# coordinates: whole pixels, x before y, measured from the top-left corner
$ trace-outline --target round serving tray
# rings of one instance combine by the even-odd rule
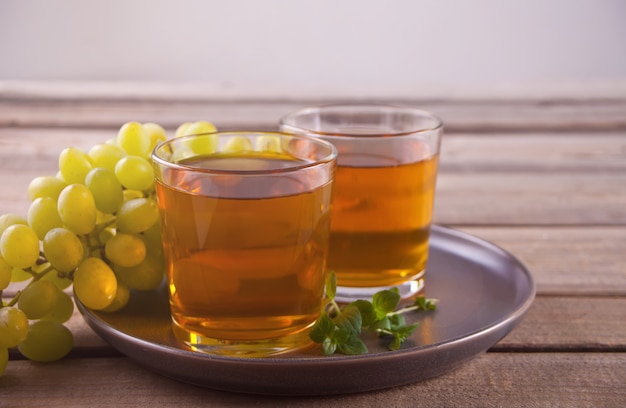
[[[166,290],[133,293],[130,303],[123,311],[108,314],[89,310],[77,301],[79,310],[92,329],[115,348],[148,369],[180,381],[214,389],[247,393],[282,395],[327,395],[375,390],[417,382],[449,371],[491,347],[512,330],[528,309],[535,295],[534,281],[528,270],[513,256],[495,245],[468,234],[435,225],[431,231],[430,254],[424,295],[441,300],[436,311],[406,314],[408,324],[419,320],[419,329],[396,351],[387,351],[385,341],[373,335],[364,337],[370,353],[358,356],[323,356],[318,344],[300,351],[267,358],[244,358],[217,356],[188,350],[177,341],[172,332]]]

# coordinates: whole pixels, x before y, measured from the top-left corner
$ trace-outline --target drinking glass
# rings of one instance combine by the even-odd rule
[[[397,287],[404,299],[423,290],[428,256],[429,234],[433,211],[440,142],[443,131],[443,123],[431,113],[410,107],[369,104],[345,104],[308,107],[286,115],[280,120],[280,130],[287,133],[317,137],[333,143],[338,151],[337,171],[333,197],[328,268],[335,271],[338,285],[337,297],[346,301],[369,298],[379,290]]]
[[[155,170],[157,201],[159,205],[173,330],[177,338],[194,350],[223,355],[253,357],[267,356],[304,347],[309,343],[308,332],[322,311],[330,217],[331,189],[336,167],[336,150],[330,143],[307,137],[268,132],[219,132],[170,139],[156,147],[152,156]]]

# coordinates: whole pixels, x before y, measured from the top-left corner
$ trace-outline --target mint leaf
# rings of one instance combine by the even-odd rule
[[[373,306],[376,314],[379,319],[383,318],[385,315],[394,311],[398,305],[401,299],[400,295],[396,291],[388,290],[384,290],[374,294],[372,301]]]
[[[328,316],[326,312],[323,312],[313,326],[309,335],[314,342],[321,343],[327,338],[332,336],[336,326],[332,319]]]
[[[376,333],[380,336],[389,336],[394,337],[389,345],[389,350],[398,350],[401,345],[418,327],[418,322],[408,326],[403,314],[416,311],[436,310],[438,300],[420,296],[415,299],[412,305],[396,310],[401,300],[399,290],[395,288],[380,291],[374,294],[371,302],[364,300],[358,300],[342,307],[334,300],[336,293],[336,277],[333,271],[328,273],[325,287],[327,298],[323,312],[313,326],[310,333],[310,338],[317,343],[321,343],[323,355],[329,356],[337,352],[348,355],[364,354],[368,352],[367,346],[360,337],[361,332],[365,329]]]
[[[415,300],[413,304],[413,306],[415,306],[422,310],[435,310],[437,301],[433,299],[428,299],[424,296],[418,296]]]
[[[330,356],[334,354],[337,348],[337,344],[330,339],[331,338],[327,338],[323,340],[322,345],[323,354],[326,356]]]
[[[406,321],[403,315],[399,314],[392,314],[388,316],[388,317],[390,325],[389,329],[392,330],[398,330],[398,329],[406,326]]]
[[[419,324],[415,322],[415,324],[408,326],[400,327],[395,330],[392,334],[394,338],[392,342],[389,347],[390,350],[398,350],[403,342],[415,331]]]
[[[350,328],[342,326],[336,326],[335,330],[334,331],[331,336],[332,340],[339,345],[348,342],[352,336],[358,335],[353,332]]]
[[[368,327],[374,323],[378,318],[374,309],[374,307],[371,302],[363,300],[356,300],[349,304],[358,308],[361,314],[362,322],[362,327]]]
[[[335,271],[329,271],[327,277],[325,284],[325,289],[327,297],[331,300],[334,300],[336,296],[336,276],[334,272]]]
[[[388,316],[386,316],[381,319],[377,320],[370,325],[369,328],[378,332],[381,331],[387,331],[391,330],[391,322]]]
[[[337,347],[341,353],[348,355],[357,355],[369,353],[367,347],[363,341],[357,336],[353,334],[347,341],[343,343],[338,345]]]
[[[342,309],[338,315],[334,317],[333,322],[340,328],[345,328],[349,332],[353,334],[361,334],[362,320],[361,314],[359,308],[353,305],[347,305]]]

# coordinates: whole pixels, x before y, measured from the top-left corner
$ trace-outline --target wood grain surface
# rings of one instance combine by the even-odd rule
[[[359,407],[363,406],[520,407],[568,406],[595,407],[626,407],[626,192],[626,91],[577,88],[535,94],[515,93],[443,95],[378,94],[349,100],[412,104],[435,112],[445,121],[434,222],[481,237],[509,251],[529,268],[537,284],[537,296],[523,322],[490,350],[448,374],[422,382],[380,391],[323,398],[285,398],[225,393],[179,383],[143,369],[102,341],[84,322],[77,311],[68,323],[76,342],[70,356],[53,364],[36,364],[22,358],[17,351],[12,351],[8,368],[0,380],[0,407],[153,406],[165,407],[228,406]],[[125,85],[0,83],[0,213],[13,212],[25,215],[28,205],[26,186],[34,176],[56,174],[58,153],[66,146],[89,147],[114,136],[125,120],[152,121],[163,124],[171,134],[184,121],[207,119],[224,129],[275,129],[281,115],[301,106],[346,100],[337,94],[319,92],[295,98],[286,91],[230,91],[212,87]],[[20,288],[14,283],[4,293],[5,299]]]

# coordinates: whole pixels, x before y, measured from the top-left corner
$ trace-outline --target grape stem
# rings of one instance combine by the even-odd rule
[[[108,227],[112,225],[116,222],[116,218],[113,218],[109,220],[100,224],[96,225],[95,229],[91,232],[91,235],[97,238],[101,232],[105,230]]]
[[[49,265],[39,272],[32,271],[32,268],[25,268],[24,271],[34,276],[25,288],[17,292],[11,300],[6,306],[14,306],[18,301],[23,291],[45,276],[47,274],[54,269],[51,264],[47,264]]]

